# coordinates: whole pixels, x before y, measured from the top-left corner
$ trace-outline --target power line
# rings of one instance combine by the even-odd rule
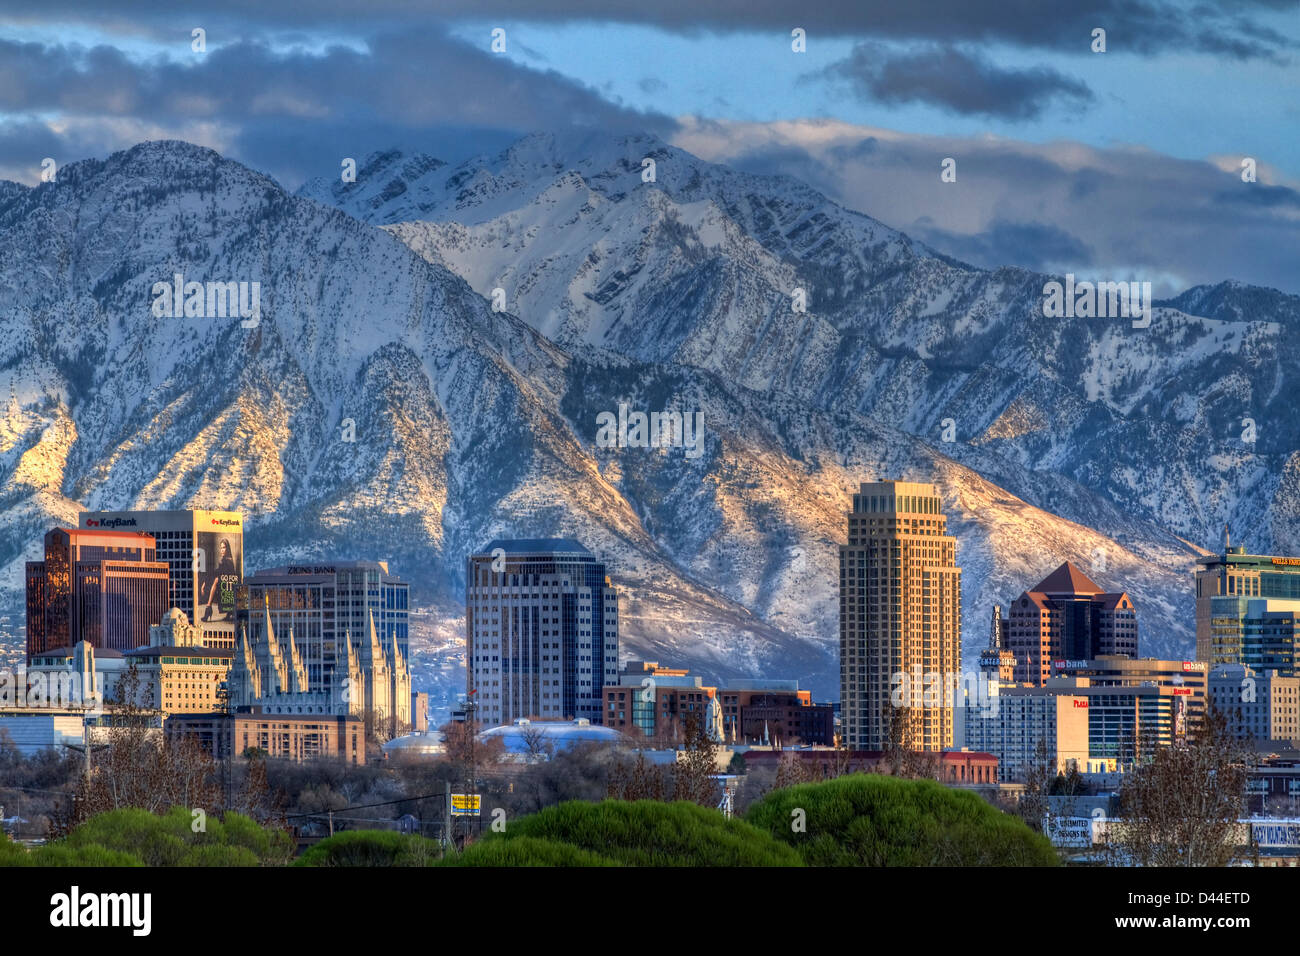
[[[432,794],[407,797],[389,801],[369,804],[352,806],[320,812],[290,814],[286,815],[285,819],[326,815],[330,813],[337,814],[345,813],[353,810],[368,809],[377,807],[390,806],[406,802],[437,798],[441,800],[446,798],[442,792]]]

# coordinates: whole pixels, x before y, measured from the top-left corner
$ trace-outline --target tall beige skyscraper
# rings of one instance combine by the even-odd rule
[[[884,750],[892,740],[910,750],[939,750],[953,745],[953,688],[961,672],[960,568],[956,566],[956,538],[947,535],[941,499],[932,484],[895,481],[862,483],[848,515],[848,543],[840,549],[841,718],[844,739],[850,749]]]

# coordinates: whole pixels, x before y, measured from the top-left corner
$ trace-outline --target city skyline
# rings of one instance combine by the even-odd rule
[[[1063,886],[1086,906],[1031,911],[1027,929],[1235,929],[1284,920],[1267,868],[1300,866],[1300,281],[1299,0],[1070,0],[1066,5],[949,0],[630,4],[597,0],[198,1],[177,12],[140,0],[47,0],[35,8],[0,0],[0,454],[0,867],[26,867],[12,904],[57,934],[73,927],[181,940],[172,920],[234,877],[308,915],[318,897],[297,867],[421,868],[578,867],[891,868],[887,908],[923,925],[940,898],[969,911],[968,868],[996,867],[1006,890]],[[265,935],[303,942],[349,920],[306,918]],[[728,880],[736,902],[709,901],[712,916],[750,913]],[[1225,893],[1188,868],[1237,873]],[[138,867],[129,892],[114,894],[117,866]]]

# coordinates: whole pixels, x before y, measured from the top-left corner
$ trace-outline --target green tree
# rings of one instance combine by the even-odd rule
[[[910,780],[881,775],[854,774],[823,782],[801,784],[772,792],[749,808],[745,820],[795,848],[809,866],[1019,866],[1056,865],[1060,859],[1051,844],[1016,818],[996,809],[972,792],[950,788],[930,780]]]
[[[596,865],[587,855],[608,864],[635,866],[802,866],[797,852],[744,821],[725,818],[719,811],[683,801],[675,802],[606,800],[600,803],[566,802],[510,823],[504,832],[491,834],[465,852],[459,865],[500,865],[490,861],[506,858],[527,858],[536,850],[538,860],[568,859],[589,861],[571,865]],[[521,840],[537,841],[526,850],[501,846]]]
[[[395,867],[426,866],[441,858],[444,852],[437,842],[418,835],[389,831],[358,830],[341,833],[323,840],[308,850],[296,861],[295,865],[305,867]]]

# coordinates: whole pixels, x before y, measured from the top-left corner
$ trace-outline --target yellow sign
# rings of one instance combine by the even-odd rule
[[[479,815],[481,807],[481,795],[475,794],[452,794],[452,815]]]

